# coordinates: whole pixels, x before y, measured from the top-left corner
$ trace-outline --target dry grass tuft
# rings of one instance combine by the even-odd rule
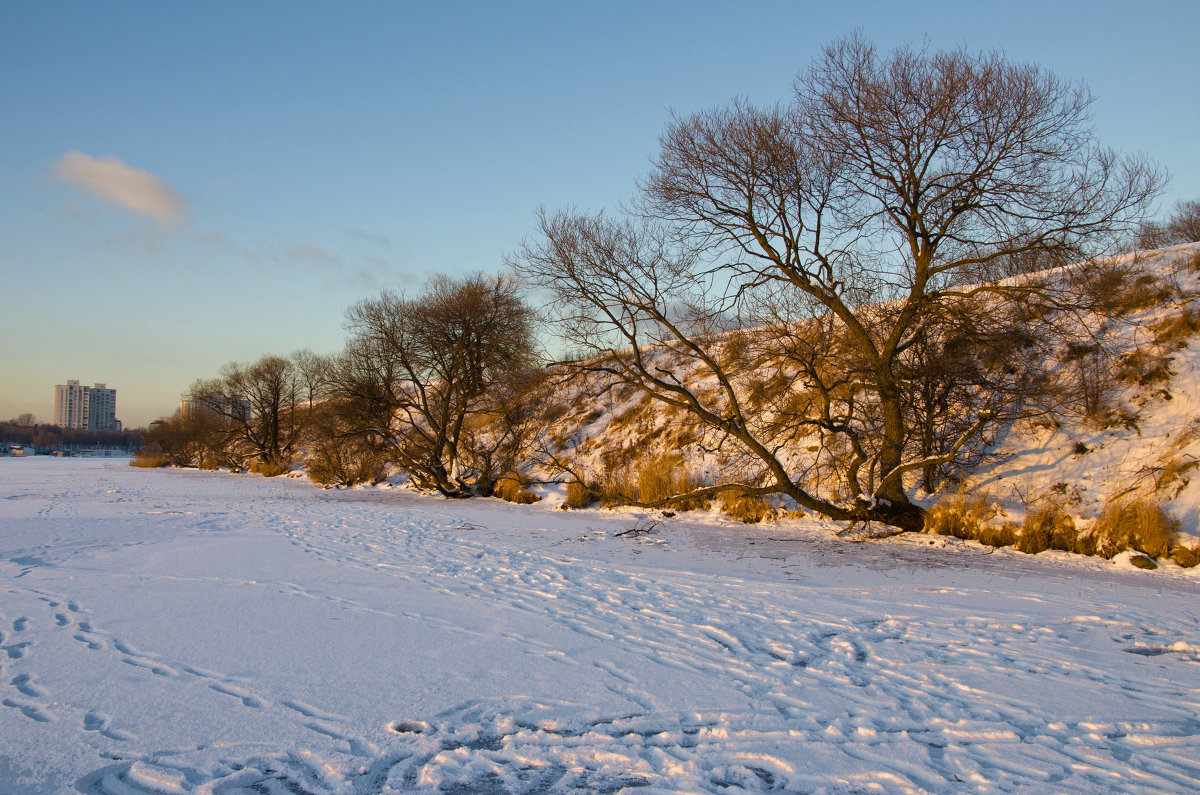
[[[567,484],[565,505],[570,508],[585,508],[593,501],[593,495],[580,481],[571,481]]]
[[[951,536],[962,539],[980,539],[986,522],[997,514],[997,510],[993,500],[987,495],[969,495],[962,492],[958,492],[944,496],[926,511],[924,531],[928,533]]]
[[[1122,357],[1117,375],[1118,379],[1126,383],[1145,387],[1157,383],[1168,383],[1173,373],[1169,370],[1170,357],[1164,355],[1143,350],[1139,350]]]
[[[1160,505],[1145,499],[1115,502],[1107,505],[1091,530],[1091,535],[1095,548],[1095,553],[1107,558],[1111,558],[1123,551],[1132,550],[1143,552],[1154,558],[1160,558],[1166,556],[1180,527],[1179,521],[1165,512]]]
[[[1173,297],[1173,291],[1153,273],[1142,272],[1137,264],[1119,263],[1097,264],[1077,272],[1076,277],[1084,289],[1087,302],[1104,314],[1120,316],[1166,303]]]
[[[1036,509],[1027,514],[1017,541],[1017,548],[1024,553],[1035,554],[1051,549],[1072,552],[1087,551],[1081,550],[1074,520],[1061,506],[1051,503]]]
[[[1001,525],[981,525],[977,539],[983,544],[995,548],[1015,546],[1017,542],[1019,528],[1015,524],[1005,523]]]
[[[1182,546],[1176,546],[1170,552],[1169,557],[1178,565],[1184,568],[1191,568],[1200,564],[1200,554],[1195,550]]]
[[[646,503],[654,503],[692,491],[702,486],[702,480],[687,467],[682,457],[678,455],[664,455],[645,460],[638,469],[637,478],[637,493],[639,501]],[[706,507],[706,501],[697,499],[685,499],[681,500],[670,500],[667,505],[678,510],[691,510]]]
[[[766,520],[774,520],[778,515],[776,508],[762,498],[732,491],[723,493],[721,500],[721,510],[726,516],[747,524],[756,524]]]
[[[144,468],[160,468],[170,466],[170,460],[168,456],[157,453],[138,453],[130,460],[130,466]]]
[[[1172,315],[1152,325],[1151,330],[1155,333],[1154,342],[1177,350],[1187,347],[1188,340],[1200,332],[1200,312],[1189,308]]]
[[[1194,460],[1185,460],[1181,457],[1166,457],[1162,462],[1161,468],[1155,480],[1155,492],[1167,494],[1169,499],[1172,499],[1190,483],[1190,473],[1200,467],[1200,461]]]
[[[276,477],[292,471],[289,465],[270,462],[265,462],[257,461],[251,464],[250,469],[251,473],[259,474],[265,477]]]
[[[519,476],[515,473],[510,472],[500,477],[496,482],[493,489],[493,495],[503,500],[518,504],[530,504],[538,502],[542,498],[525,488]]]

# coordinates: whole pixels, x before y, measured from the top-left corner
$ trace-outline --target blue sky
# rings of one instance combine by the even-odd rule
[[[825,44],[858,28],[884,49],[927,37],[934,48],[1003,49],[1013,61],[1035,61],[1066,78],[1085,81],[1097,97],[1094,116],[1104,144],[1149,155],[1173,176],[1164,206],[1200,196],[1200,47],[1200,5],[1193,2],[977,3],[636,2],[70,3],[0,1],[0,419],[28,411],[51,420],[53,385],[73,378],[117,388],[118,414],[130,427],[171,412],[193,379],[213,376],[222,363],[307,348],[323,353],[340,350],[345,307],[386,287],[418,289],[427,274],[495,270],[532,230],[537,206],[614,207],[632,194],[635,179],[646,171],[670,108],[689,112],[721,104],[738,94],[763,104],[787,99],[794,76]]]

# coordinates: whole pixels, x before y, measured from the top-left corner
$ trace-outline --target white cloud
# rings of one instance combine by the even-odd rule
[[[129,166],[115,157],[95,158],[77,151],[70,151],[55,163],[52,173],[52,177],[81,188],[102,199],[116,203],[150,218],[163,227],[174,227],[185,215],[187,209],[181,197],[158,177],[146,171]]]

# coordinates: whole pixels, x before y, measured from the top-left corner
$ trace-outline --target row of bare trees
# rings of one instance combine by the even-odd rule
[[[740,100],[716,109],[672,118],[661,138],[659,153],[630,206],[619,214],[542,210],[537,233],[508,261],[514,273],[551,297],[546,310],[565,348],[578,353],[556,370],[595,383],[628,385],[705,428],[703,444],[740,463],[736,473],[691,492],[696,497],[732,488],[749,495],[779,494],[830,518],[920,529],[924,514],[909,496],[917,484],[932,492],[948,474],[982,453],[1001,424],[1061,406],[1062,350],[1088,340],[1105,311],[1093,285],[1106,266],[1089,265],[1138,232],[1165,179],[1152,164],[1099,146],[1086,88],[995,54],[908,48],[884,54],[858,35],[831,44],[797,79],[789,101],[765,108]],[[274,466],[290,461],[303,439],[319,465],[339,470],[387,461],[408,471],[417,484],[451,497],[489,492],[499,474],[528,464],[530,444],[541,433],[529,386],[542,377],[535,353],[535,314],[520,297],[518,276],[436,279],[416,298],[385,292],[348,310],[346,350],[335,357],[267,357],[252,365],[230,365],[214,380],[197,383],[190,393],[240,455]],[[762,399],[750,399],[769,375],[778,386]],[[1169,223],[1158,236],[1190,233]]]
[[[538,361],[535,354],[533,311],[521,299],[515,278],[477,275],[462,279],[434,278],[419,297],[405,297],[388,291],[352,306],[347,313],[348,342],[343,353],[325,358],[304,350],[289,357],[266,356],[251,364],[229,363],[217,377],[192,384],[179,415],[154,428],[149,441],[177,463],[253,468],[271,473],[286,469],[305,447],[310,468],[329,481],[346,484],[374,478],[385,465],[395,465],[409,473],[415,484],[454,497],[489,492],[498,477],[518,464],[526,437],[519,397],[536,378]]]

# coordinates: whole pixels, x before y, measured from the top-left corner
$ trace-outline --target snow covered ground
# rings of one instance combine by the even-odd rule
[[[748,528],[707,514],[670,518],[644,535],[616,536],[641,521],[637,513],[513,506],[493,500],[450,502],[390,489],[326,491],[300,480],[178,470],[140,470],[118,460],[0,459],[0,792],[172,793],[177,792],[356,793],[418,790],[448,792],[608,792],[645,786],[668,791],[1186,792],[1200,780],[1200,575],[1177,567],[1148,572],[1058,553],[1029,556],[951,539],[912,536],[859,544],[835,539],[827,526],[796,521]]]

